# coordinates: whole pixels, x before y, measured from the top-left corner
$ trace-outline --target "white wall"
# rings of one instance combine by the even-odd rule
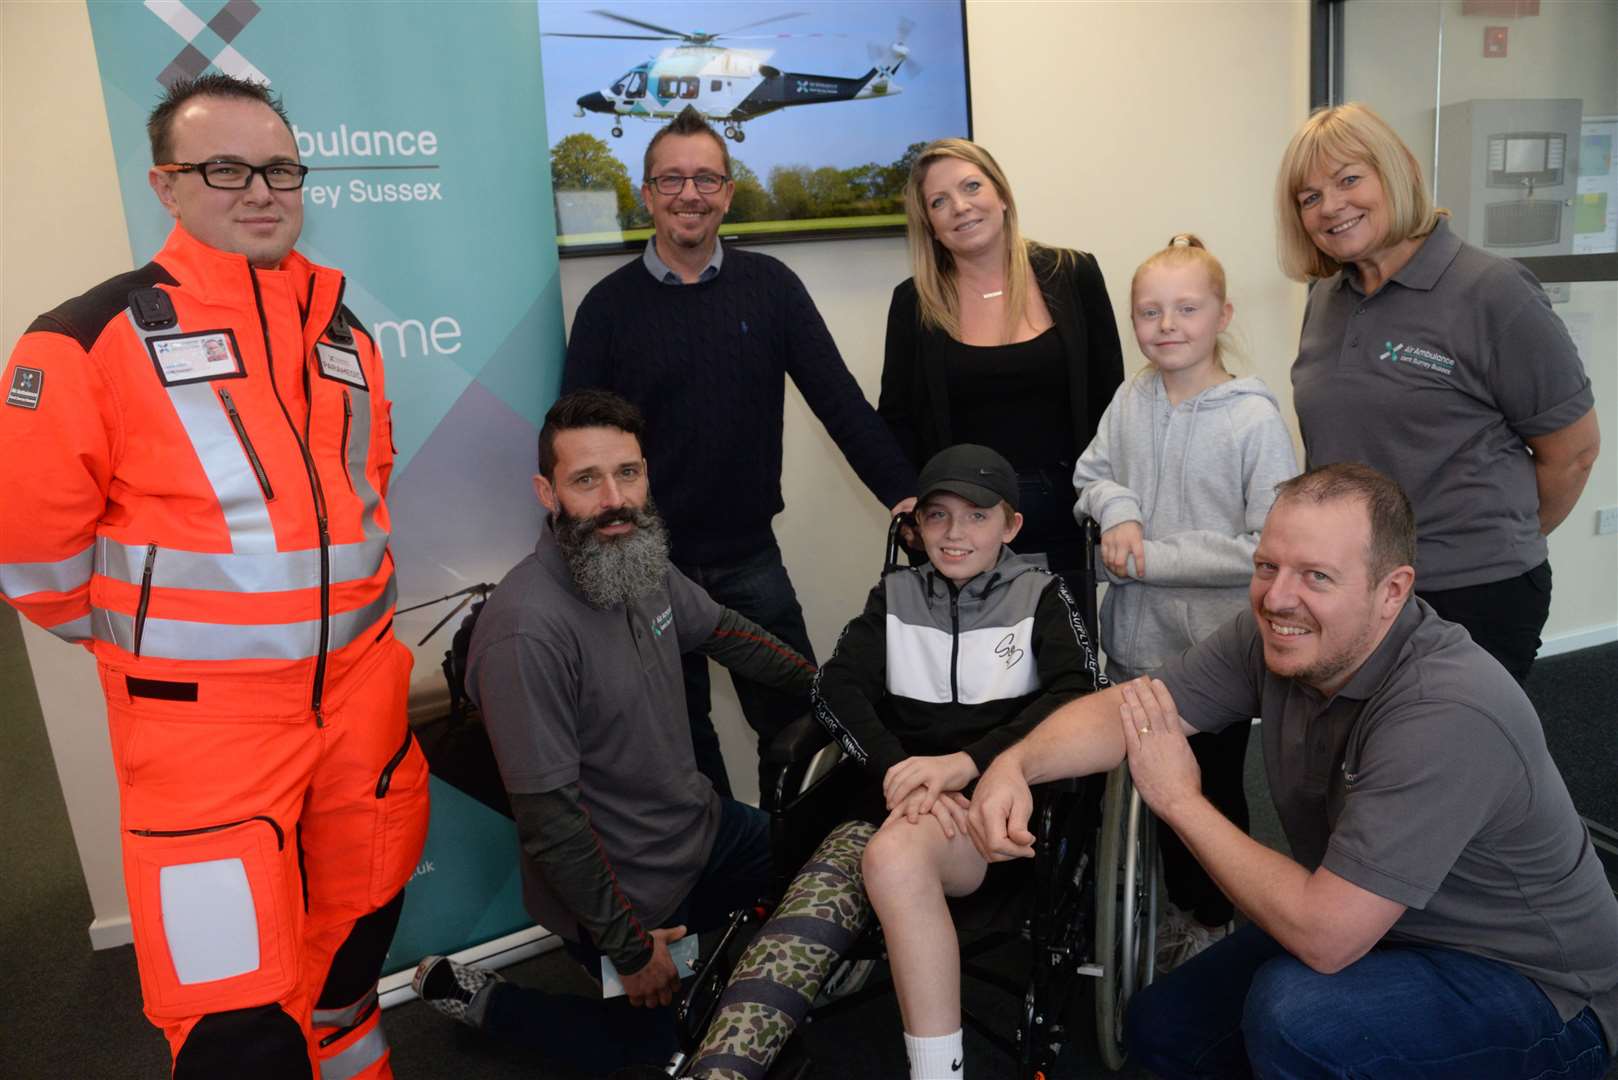
[[[0,339],[7,351],[37,314],[133,265],[115,173],[114,161],[86,9],[82,4],[0,3],[0,262]],[[99,945],[127,942],[127,910],[119,850],[116,789],[106,729],[105,708],[90,655],[23,621],[24,638],[96,919],[91,938]]]
[[[1029,234],[1044,241],[1085,248],[1098,254],[1120,314],[1133,267],[1174,232],[1194,229],[1226,264],[1253,371],[1266,379],[1289,410],[1288,374],[1304,293],[1275,270],[1269,194],[1280,149],[1307,111],[1307,5],[1301,1],[1048,3],[968,1],[975,134],[998,155],[1012,180]],[[0,4],[4,44],[3,249],[0,253],[4,339],[14,341],[35,314],[130,264],[85,11],[79,4]],[[875,578],[881,556],[884,516],[794,393],[786,417],[785,513],[776,526],[818,650],[825,656]],[[30,635],[29,650],[98,919],[116,920],[124,911],[106,737],[86,658],[43,635]],[[857,378],[874,401],[891,286],[907,275],[900,239],[870,239],[771,247],[805,280]],[[622,257],[567,260],[563,268],[564,301],[570,318],[585,290]],[[752,774],[750,738],[730,702],[719,702],[721,727],[737,781]],[[1125,349],[1131,369],[1140,363],[1131,341]]]

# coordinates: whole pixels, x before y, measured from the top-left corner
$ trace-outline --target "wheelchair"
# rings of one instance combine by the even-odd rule
[[[1124,1066],[1123,1017],[1132,994],[1152,981],[1155,967],[1158,869],[1154,821],[1130,781],[1126,763],[1107,775],[1039,785],[1030,826],[1036,852],[1008,903],[1004,888],[989,887],[949,903],[962,940],[962,976],[1021,996],[1018,1027],[1013,1036],[985,1021],[963,1002],[963,1022],[1015,1061],[1018,1080],[1045,1080],[1082,1022],[1080,977],[1097,979],[1093,1019],[1101,1061],[1112,1071]],[[780,897],[799,867],[823,837],[844,820],[869,782],[812,716],[792,723],[763,752],[761,808],[770,814],[775,865],[772,895]],[[668,1075],[682,1076],[716,1013],[727,980],[746,943],[766,917],[767,903],[738,913],[719,941],[706,954],[678,1007],[684,1052],[670,1064]],[[979,963],[981,957],[1018,938],[1027,943],[1032,962],[1025,985]],[[1086,560],[1078,597],[1086,625],[1096,627],[1096,525],[1087,521]],[[815,1007],[809,1019],[848,1010],[892,989],[886,980]],[[845,965],[882,956],[880,928],[873,926],[843,959]],[[771,1077],[806,1076],[810,1067],[801,1061],[778,1067]],[[897,524],[890,532],[885,569],[898,565]]]

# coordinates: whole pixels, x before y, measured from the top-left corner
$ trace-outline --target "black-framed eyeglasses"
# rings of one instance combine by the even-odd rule
[[[310,167],[288,162],[274,162],[258,167],[244,162],[220,160],[198,163],[169,163],[155,166],[160,171],[173,173],[198,172],[207,186],[225,190],[241,190],[250,187],[254,175],[262,175],[269,188],[282,191],[299,190],[303,185]]]
[[[677,174],[665,174],[651,178],[651,183],[658,192],[667,196],[678,196],[683,190],[688,180],[699,194],[711,195],[718,193],[731,178],[725,175],[710,173],[701,173],[694,176],[685,176]]]

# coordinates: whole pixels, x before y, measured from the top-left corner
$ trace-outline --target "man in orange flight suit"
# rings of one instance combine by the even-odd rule
[[[405,723],[410,654],[391,634],[395,589],[385,494],[394,456],[380,352],[342,303],[343,275],[296,254],[304,170],[281,105],[260,86],[216,74],[174,85],[148,120],[155,162],[149,183],[177,224],[156,260],[41,315],[16,346],[0,382],[0,593],[33,621],[94,652],[105,694],[120,797],[124,868],[146,1014],[170,1039],[176,1078],[390,1077],[380,1020],[375,983],[426,835],[427,766]]]

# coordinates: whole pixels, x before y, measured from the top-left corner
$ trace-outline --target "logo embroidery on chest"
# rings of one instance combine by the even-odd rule
[[[1455,366],[1455,360],[1439,352],[1416,345],[1386,341],[1384,351],[1379,354],[1379,359],[1403,364],[1440,375],[1449,376],[1453,374]]]
[[[1015,634],[1008,634],[997,643],[994,650],[996,656],[1002,660],[1006,669],[1012,668],[1024,657],[1025,653],[1023,649],[1016,647]]]
[[[654,636],[660,637],[674,623],[671,605],[652,619],[651,626]]]

